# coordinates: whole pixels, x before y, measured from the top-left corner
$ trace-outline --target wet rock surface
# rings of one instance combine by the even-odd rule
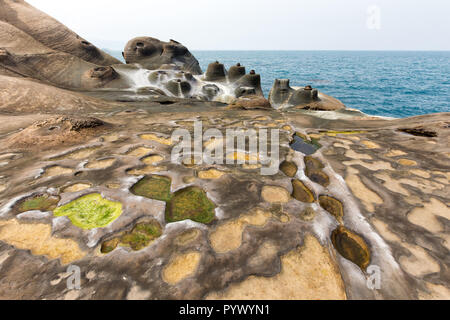
[[[181,65],[181,69],[196,74],[200,74],[201,70],[198,62],[185,46],[174,40],[164,42],[154,38],[148,37],[140,37],[130,40],[126,45],[123,54],[125,61],[130,64],[133,63],[138,63],[144,67],[151,70],[159,69],[171,64]]]
[[[99,69],[100,60],[85,61],[82,68],[94,80],[115,76],[100,90],[77,92],[51,86],[60,81],[76,83],[86,75],[67,67],[68,79],[41,80],[42,60],[34,65],[31,80],[17,75],[17,55],[30,53],[19,46],[0,52],[0,72],[0,90],[0,228],[0,299],[259,299],[449,299],[449,227],[449,113],[389,120],[366,116],[337,107],[338,111],[316,112],[313,108],[333,108],[340,105],[308,87],[294,88],[286,81],[278,81],[268,100],[271,108],[261,107],[263,97],[259,89],[260,78],[255,71],[246,74],[243,66],[237,65],[224,72],[227,86],[220,70],[210,72],[221,79],[208,83],[200,74],[172,65],[172,60],[143,73],[152,84],[132,92],[115,88],[131,73],[144,71],[132,64]],[[194,121],[202,121],[202,133],[214,128],[224,135],[228,129],[262,130],[279,129],[279,163],[274,163],[275,172],[265,176],[261,170],[267,163],[249,163],[261,157],[244,149],[225,155],[231,162],[209,165],[188,154],[184,162],[171,161],[172,150],[178,146],[171,134],[177,130],[194,134]],[[68,290],[66,284],[68,265],[77,265],[81,271],[81,290]],[[381,289],[372,290],[366,286],[371,265],[378,267],[383,275]],[[135,41],[134,46],[143,52],[142,63],[165,45],[152,40],[142,46]],[[189,56],[182,45],[171,41],[163,50],[173,58]],[[191,84],[189,98],[178,85],[177,97],[164,86],[173,79]],[[225,138],[201,141],[203,149],[210,150],[227,143]],[[291,148],[295,136],[316,150],[311,156],[305,149]],[[238,96],[254,104],[236,108],[230,107]],[[27,32],[15,30],[12,34],[23,44]],[[81,59],[72,49],[57,55],[65,62],[68,54]],[[2,1],[9,7],[19,8],[24,1]],[[223,103],[217,101],[227,91],[232,99]],[[4,30],[14,30],[0,14]],[[34,42],[33,49],[42,52],[42,46]]]
[[[358,235],[341,226],[334,230],[331,236],[332,242],[337,251],[345,258],[351,261],[357,265],[364,271],[369,266],[370,260],[370,252],[368,247],[364,240]]]

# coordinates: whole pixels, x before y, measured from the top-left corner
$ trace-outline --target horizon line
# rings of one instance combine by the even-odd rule
[[[272,51],[287,52],[297,52],[301,51],[306,52],[317,51],[340,52],[450,52],[450,49],[188,49],[191,51],[212,51],[210,52],[219,51],[227,51],[231,52],[236,51],[243,51],[264,52]],[[107,50],[122,51],[123,49],[110,48],[106,47],[102,47],[103,50]]]

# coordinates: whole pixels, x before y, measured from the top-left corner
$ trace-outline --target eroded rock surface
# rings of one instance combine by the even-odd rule
[[[449,113],[394,120],[381,119],[343,110],[316,113],[313,108],[323,108],[324,96],[310,88],[292,89],[286,81],[279,81],[269,100],[284,107],[268,108],[260,89],[260,76],[238,64],[227,70],[215,62],[205,76],[173,65],[158,65],[155,70],[146,70],[134,65],[100,65],[100,58],[90,59],[72,48],[73,36],[56,28],[64,49],[44,44],[45,35],[37,34],[31,49],[61,57],[61,61],[84,61],[80,68],[92,63],[88,70],[91,91],[77,92],[56,88],[40,74],[41,59],[28,80],[9,68],[0,78],[0,143],[3,147],[0,153],[0,298],[9,299],[449,299],[449,169]],[[279,147],[279,162],[272,159],[275,172],[265,176],[261,171],[270,162],[262,163],[262,155],[243,150],[224,153],[225,162],[213,164],[200,161],[195,152],[173,162],[171,155],[178,142],[171,134],[177,130],[193,135],[196,121],[202,121],[202,133],[212,128],[223,137],[202,140],[200,144],[205,151],[226,146],[225,132],[230,129],[263,130],[279,129],[279,145],[269,137],[268,151],[273,144]],[[13,47],[0,50],[0,63],[3,67],[29,49],[23,47],[25,36],[15,39],[5,37]],[[68,290],[66,284],[68,264],[75,264],[81,268],[81,291]],[[174,58],[190,57],[179,43],[171,42],[163,49]],[[366,285],[372,270],[381,270],[382,286],[374,291]],[[130,74],[144,72],[152,86],[136,87]],[[11,12],[25,5],[23,1],[0,1],[0,9]],[[152,64],[152,52],[165,44],[150,40],[148,60]],[[0,20],[28,35],[7,17],[1,11]],[[75,83],[81,76],[67,68],[69,82]],[[295,145],[296,137],[312,148],[306,149]],[[114,85],[136,88],[124,94]],[[247,105],[236,103],[236,99],[249,99]],[[216,102],[226,96],[232,99],[223,103]],[[165,85],[178,78],[170,90]]]

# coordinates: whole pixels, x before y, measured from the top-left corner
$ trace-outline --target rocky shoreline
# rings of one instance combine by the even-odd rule
[[[126,64],[122,64],[44,13],[22,1],[0,0],[0,191],[0,299],[449,299],[450,157],[449,137],[450,113],[441,113],[402,119],[374,118],[346,108],[341,102],[309,86],[291,87],[289,80],[276,79],[267,100],[261,89],[260,75],[238,64],[226,70],[221,62],[212,62],[204,74],[188,49],[174,40],[164,42],[147,36],[129,40],[123,53]],[[279,132],[278,142],[269,134],[267,158],[273,163],[273,144],[278,146],[279,161],[275,175],[261,175],[260,155],[245,149],[227,153],[228,130],[255,131],[261,143],[261,132]],[[201,152],[225,150],[226,163],[208,164],[198,160],[195,151],[176,163],[171,157],[177,144],[172,135],[179,130],[195,137],[200,122]],[[81,269],[80,289],[67,288],[68,267],[75,265]],[[204,138],[210,129],[223,138]]]

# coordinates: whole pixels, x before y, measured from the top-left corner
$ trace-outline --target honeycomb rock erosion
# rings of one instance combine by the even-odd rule
[[[118,64],[52,19],[21,1],[0,0],[0,219],[0,299],[92,300],[103,299],[191,300],[210,299],[414,299],[449,299],[450,195],[449,113],[431,114],[402,119],[377,118],[344,108],[342,104],[309,86],[292,87],[288,80],[276,80],[268,100],[261,89],[262,75],[235,62],[213,60],[204,74],[184,45],[144,37],[131,40],[124,53],[128,64]],[[81,269],[81,290],[67,289],[68,267],[76,265]],[[381,273],[381,286],[373,290],[367,283],[378,269]],[[212,164],[207,157],[219,156]]]
[[[137,63],[146,68],[152,70],[159,69],[169,65],[174,65],[193,74],[201,74],[202,72],[198,62],[185,46],[174,40],[170,40],[169,42],[164,42],[152,37],[139,37],[131,40],[126,44],[123,54],[125,60],[127,64]]]

